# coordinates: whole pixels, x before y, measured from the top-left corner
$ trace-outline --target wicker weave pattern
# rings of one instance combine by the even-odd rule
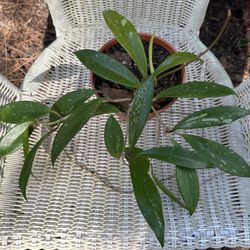
[[[0,106],[4,105],[15,100],[21,99],[20,98],[21,91],[17,89],[14,85],[7,80],[4,76],[0,75]],[[11,126],[4,124],[1,123],[0,128],[0,138],[6,133]],[[3,156],[0,160],[0,183],[2,180],[3,175],[4,177],[4,163],[5,159]]]
[[[48,154],[50,140],[40,150],[32,171],[37,178],[30,178],[28,193],[29,203],[23,200],[17,185],[23,155],[20,151],[5,160],[5,178],[2,183],[0,198],[0,211],[1,215],[0,232],[0,249],[70,249],[127,249],[161,249],[139,212],[133,195],[116,193],[94,178],[67,158],[66,154],[62,154],[53,170]],[[24,83],[22,99],[30,99],[44,102],[50,105],[59,96],[69,91],[85,87],[89,88],[89,72],[75,57],[71,52],[84,48],[97,49],[112,36],[102,21],[101,10],[108,8],[115,9],[124,14],[134,22],[139,31],[154,33],[166,39],[182,51],[189,51],[197,53],[204,50],[205,46],[199,41],[198,30],[203,19],[208,0],[158,0],[154,1],[124,0],[109,1],[67,0],[49,0],[49,5],[57,30],[58,38],[50,47],[46,49],[28,73]],[[229,246],[250,246],[249,193],[244,192],[249,186],[250,181],[233,177],[216,170],[199,172],[201,183],[201,199],[196,213],[190,218],[187,212],[163,197],[166,225],[166,249],[187,249]],[[103,140],[103,129],[108,116],[101,116],[93,119],[74,139],[67,149],[68,153],[74,151],[78,161],[86,164],[113,184],[127,191],[131,189],[131,185],[128,168],[120,161],[114,159],[107,154]],[[194,131],[196,133],[221,142],[249,158],[249,145],[250,137],[249,118],[228,126]],[[210,52],[203,56],[204,64],[195,63],[187,67],[187,80],[214,80],[231,87],[230,80],[222,67]],[[169,127],[191,112],[202,108],[224,104],[234,104],[235,99],[231,97],[214,100],[179,100],[167,111],[160,116]],[[148,148],[156,145],[158,130],[158,124],[156,118],[148,123],[139,142],[140,147]],[[240,105],[249,107],[250,81],[244,83],[238,90],[240,94],[236,101]],[[172,165],[154,162],[155,171],[161,179],[171,176],[174,172]],[[31,143],[35,142],[39,134],[44,133],[43,129],[37,129],[32,138]],[[172,190],[176,190],[175,179],[165,181]],[[161,135],[160,140],[161,145],[169,143],[169,140]],[[175,140],[182,141],[177,135]],[[239,191],[243,191],[244,195],[239,195]],[[122,124],[124,130],[126,124]]]

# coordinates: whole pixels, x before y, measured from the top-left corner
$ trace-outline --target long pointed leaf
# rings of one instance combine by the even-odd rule
[[[22,137],[22,139],[23,149],[24,156],[25,160],[27,156],[28,156],[30,148],[29,150],[29,140],[30,132],[29,130],[31,129],[27,128],[23,134]]]
[[[211,167],[207,160],[202,158],[197,154],[193,151],[191,151],[187,149],[174,146],[166,146],[164,147],[158,147],[146,150],[140,153],[141,156],[143,156],[163,161],[170,163],[188,168],[198,169],[202,169]]]
[[[124,147],[124,141],[122,129],[121,129],[120,125],[115,118],[111,115],[107,121],[106,124],[104,134],[105,144],[107,149],[111,156],[118,158],[122,155]]]
[[[153,231],[160,243],[163,248],[164,242],[164,234],[165,226],[162,208],[162,204],[160,195],[153,181],[148,174],[149,164],[149,160],[143,157],[135,157],[133,158],[127,158],[129,165],[133,188],[136,200],[141,212],[145,219],[148,224]]]
[[[179,189],[182,197],[185,203],[186,207],[189,211],[191,216],[193,214],[197,206],[199,199],[199,181],[197,173],[195,169],[191,169],[185,168],[178,166],[176,166],[176,178]]]
[[[190,82],[176,85],[160,92],[155,98],[156,99],[164,98],[168,97],[185,98],[197,98],[201,99],[203,98],[220,97],[230,95],[234,95],[236,94],[233,89],[230,88],[217,83],[209,82],[193,81],[195,82]]]
[[[135,93],[131,106],[131,109],[129,115],[129,127],[128,131],[129,133],[128,137],[129,141],[129,145],[130,147],[134,147],[137,142],[146,123],[148,116],[148,114],[150,111],[153,99],[154,89],[154,80],[152,76],[151,75]]]
[[[23,135],[27,129],[32,123],[33,122],[27,122],[25,123],[24,123],[17,125],[7,132],[7,134],[2,137],[0,141],[0,156],[3,156],[14,153],[14,152],[20,148],[23,143]]]
[[[250,177],[250,166],[242,157],[232,150],[221,144],[201,137],[193,135],[183,135],[184,138],[200,156],[209,161],[222,170],[232,175],[244,177]]]
[[[83,103],[88,99],[94,94],[94,90],[90,89],[83,89],[79,90],[76,90],[68,93],[59,98],[53,105],[51,109],[52,111],[56,111],[58,113],[62,116],[66,116],[70,114],[73,109],[77,107],[76,106]],[[52,122],[58,120],[59,118],[57,115],[52,112],[50,115],[50,122]]]
[[[83,50],[82,50],[74,52],[74,53],[83,64],[91,71],[97,75],[105,79],[121,85],[132,88],[136,88],[140,86],[140,83],[137,77],[127,68],[119,62],[111,57],[103,53],[97,51],[87,49]]]
[[[123,16],[116,12],[112,10],[105,10],[107,11],[103,11],[103,16],[106,23],[109,28],[110,29],[117,40],[121,45],[127,52],[134,61],[138,68],[144,78],[146,78],[147,74],[147,62],[145,52],[140,38],[133,24],[127,19]]]
[[[181,207],[185,209],[186,209],[186,207],[184,203],[176,196],[158,179],[156,175],[152,174],[152,177],[157,186],[159,187],[164,194],[168,196],[171,200],[175,202]]]
[[[98,107],[96,111],[94,112],[93,116],[96,116],[104,114],[118,113],[121,111],[118,108],[111,104],[107,103],[101,103]]]
[[[32,168],[33,162],[35,158],[36,153],[39,148],[45,140],[53,131],[50,131],[50,132],[43,136],[35,145],[31,150],[25,159],[19,178],[19,186],[24,197],[27,201],[26,191],[29,178],[30,177]]]
[[[192,113],[176,124],[173,130],[182,129],[204,128],[206,127],[219,126],[231,123],[234,121],[239,119],[245,116],[250,115],[250,110],[245,109],[243,108],[231,106],[217,106],[219,107],[214,107],[205,109]]]
[[[18,102],[14,102],[0,107],[0,121],[8,123],[18,124],[30,121],[32,121],[46,115],[50,113],[51,109],[47,106],[43,104],[35,102],[29,101],[20,101]]]
[[[157,68],[153,74],[155,77],[164,72],[178,65],[191,62],[197,59],[198,59],[196,55],[192,53],[186,52],[177,52],[167,57]]]
[[[84,103],[72,111],[70,116],[64,121],[62,125],[59,129],[55,137],[52,145],[51,156],[53,166],[57,158],[66,146],[71,140],[81,129],[89,120],[93,115],[96,110],[101,103],[101,99],[96,99],[86,103]]]

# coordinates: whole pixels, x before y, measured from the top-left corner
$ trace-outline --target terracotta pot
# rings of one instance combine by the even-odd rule
[[[171,54],[175,53],[177,51],[176,50],[171,44],[159,37],[155,36],[154,39],[154,44],[160,45],[160,46],[164,48]],[[104,53],[106,52],[112,47],[118,43],[116,39],[114,38],[105,43],[100,49],[100,51]],[[164,111],[174,104],[173,103],[176,101],[176,97],[174,100],[174,97],[171,101],[162,108],[156,111],[159,113]],[[151,34],[145,33],[139,33],[140,37],[142,41],[148,41],[149,43],[151,36]],[[185,79],[185,67],[178,72],[176,72],[180,74],[180,79],[181,79],[179,83],[184,83]],[[95,84],[95,76],[91,71],[90,78],[90,82],[93,89],[96,89]],[[118,115],[121,120],[127,120],[127,116],[123,113],[121,111]],[[156,116],[155,113],[151,112],[150,114],[149,112],[148,121]],[[101,97],[97,94],[96,92],[96,96],[99,97]]]

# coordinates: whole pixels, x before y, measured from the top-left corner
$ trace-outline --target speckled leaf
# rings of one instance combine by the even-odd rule
[[[195,169],[190,169],[178,166],[176,166],[176,178],[178,186],[180,192],[187,209],[190,213],[191,216],[194,212],[198,204],[199,198],[199,181],[197,173]]]
[[[96,111],[95,111],[93,116],[96,116],[104,114],[118,113],[120,112],[118,108],[111,104],[107,103],[101,103],[98,107]]]
[[[52,132],[52,131],[42,137],[35,145],[31,150],[25,159],[21,172],[19,178],[19,186],[24,197],[27,201],[26,192],[27,186],[29,178],[31,174],[33,162],[35,158],[36,153],[39,148],[45,140]]]
[[[140,38],[133,24],[127,19],[123,16],[116,12],[112,10],[104,10],[103,13],[104,20],[111,31],[121,45],[127,52],[134,61],[138,68],[144,78],[146,78],[147,74],[147,62],[145,52]]]
[[[24,133],[31,124],[33,122],[27,122],[15,126],[2,137],[0,141],[0,156],[3,156],[14,153],[17,150],[22,146],[23,142],[22,138]]]
[[[127,68],[121,64],[121,63],[109,56],[101,52],[96,51],[87,49],[83,50],[82,50],[74,52],[74,53],[83,64],[91,71],[97,75],[105,79],[121,85],[123,85],[130,88],[136,88],[140,86],[140,83],[136,76]]]
[[[250,177],[250,166],[242,157],[232,150],[221,144],[201,137],[192,135],[183,135],[184,138],[200,156],[209,161],[222,170],[232,175],[244,177]]]
[[[129,147],[134,147],[138,140],[146,123],[148,116],[148,114],[150,111],[152,103],[154,91],[154,80],[152,76],[151,75],[135,93],[131,106],[131,109],[129,115],[129,126],[128,131]]]
[[[152,173],[152,177],[157,186],[159,187],[164,194],[168,196],[171,200],[175,202],[180,206],[181,206],[181,207],[186,209],[186,207],[184,203],[174,194],[157,178],[157,176]]]
[[[63,123],[57,132],[52,145],[51,156],[53,166],[57,158],[63,150],[71,140],[81,129],[89,120],[93,115],[102,101],[100,99],[96,99],[91,101],[80,105],[72,111],[70,115]]]
[[[18,124],[30,121],[32,121],[46,115],[50,113],[51,109],[47,106],[43,104],[35,102],[29,101],[20,101],[18,102],[14,102],[0,107],[0,121],[8,123]]]
[[[124,141],[122,129],[121,129],[120,125],[115,118],[111,115],[107,121],[106,124],[104,134],[105,144],[107,149],[111,156],[118,158],[122,155],[124,147]]]
[[[231,106],[217,106],[219,107],[215,107],[204,109],[200,111],[195,112],[189,115],[178,123],[179,124],[176,124],[173,130],[182,129],[204,128],[206,127],[219,126],[231,123],[236,120],[248,115],[250,115],[250,110],[245,109],[243,108]]]
[[[160,92],[155,98],[156,99],[164,98],[168,97],[193,98],[198,98],[200,99],[214,97],[220,97],[230,95],[235,95],[235,94],[234,90],[230,88],[217,83],[209,82],[203,81],[205,82],[198,81],[194,81],[196,82],[190,82],[176,85]]]
[[[164,72],[174,67],[182,64],[191,62],[197,59],[198,59],[196,55],[192,53],[186,52],[177,52],[167,57],[157,68],[153,74],[155,77]]]
[[[29,134],[30,136],[29,132],[29,128],[27,128],[24,132],[22,138],[23,147],[23,151],[24,159],[28,156],[30,148],[29,150],[29,148],[30,144],[29,146]]]
[[[148,173],[149,165],[150,164],[148,159],[143,157],[135,157],[131,158],[127,158],[129,165],[133,188],[136,200],[141,212],[145,219],[148,224],[155,234],[161,245],[163,248],[164,242],[164,232],[165,226],[162,208],[162,204],[160,196],[155,184],[151,178]]]
[[[68,93],[59,98],[53,105],[51,109],[54,111],[55,111],[61,115],[62,117],[70,114],[72,110],[78,106],[78,105],[83,103],[88,99],[94,94],[94,90],[90,89],[82,89],[80,90],[76,90]],[[52,122],[58,120],[59,118],[56,114],[52,113],[50,115],[50,122]]]
[[[26,160],[27,155],[28,157],[29,151],[29,140],[30,132],[29,130],[31,129],[27,128],[23,134],[22,136],[22,140],[23,148],[24,157]]]
[[[155,159],[182,166],[187,168],[200,169],[209,168],[210,166],[206,159],[203,159],[193,151],[191,151],[187,149],[175,146],[166,146],[164,147],[158,147],[146,150],[140,153],[142,156]]]

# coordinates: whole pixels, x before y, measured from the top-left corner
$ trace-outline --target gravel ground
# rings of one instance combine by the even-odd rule
[[[35,60],[40,54],[44,48],[44,39],[46,38],[48,21],[48,10],[46,5],[43,0],[0,0],[0,67],[0,73],[4,74],[8,79],[18,86],[21,84],[26,73]]]

